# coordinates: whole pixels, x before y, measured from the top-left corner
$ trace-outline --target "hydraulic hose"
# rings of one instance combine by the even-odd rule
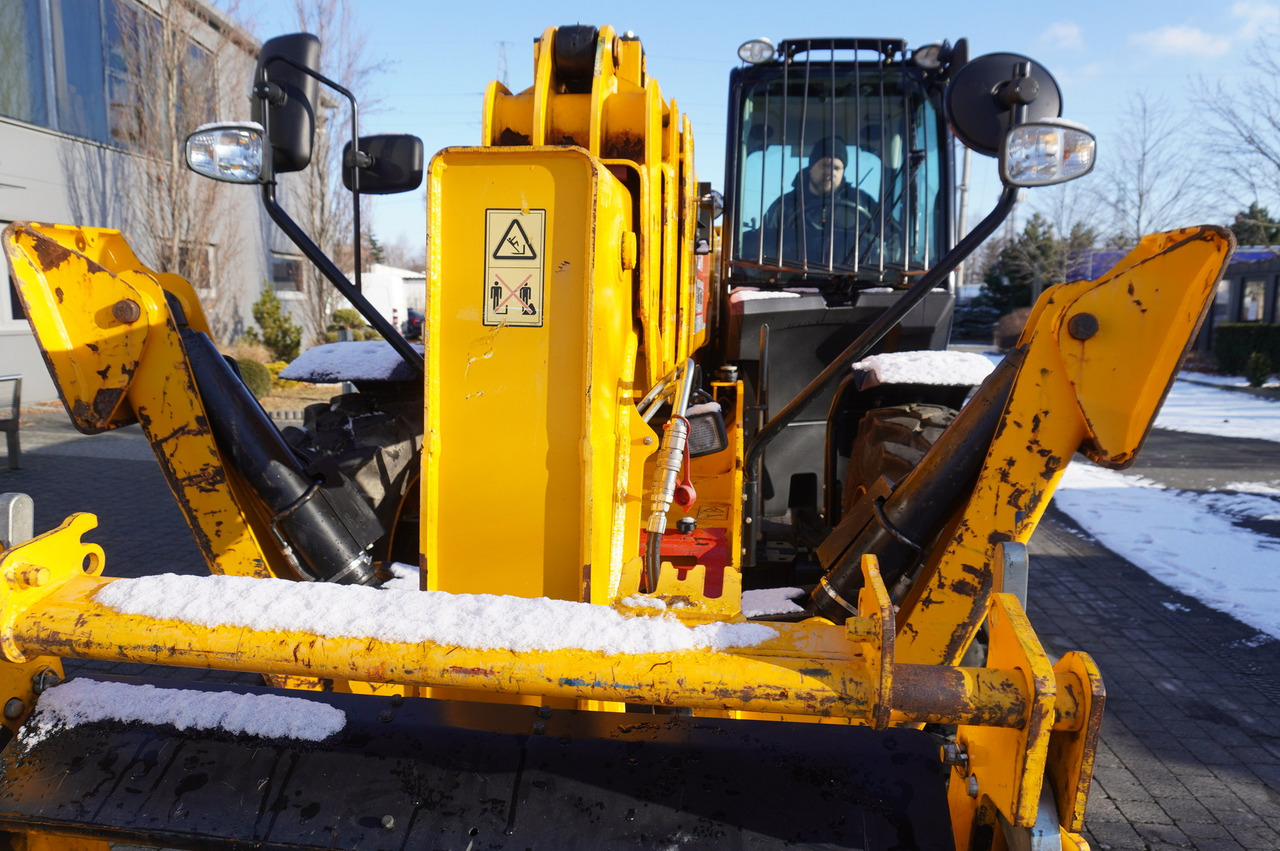
[[[864,497],[872,502],[870,513],[850,512],[831,537],[842,536],[848,542],[809,599],[808,611],[839,624],[857,612],[856,602],[862,583],[860,564],[862,554],[876,554],[886,586],[894,590],[895,603],[904,598],[913,571],[928,554],[928,549],[952,515],[970,495],[1002,419],[1015,378],[1025,357],[1025,349],[1016,350],[1005,357],[918,465],[886,498]]]
[[[369,548],[384,533],[372,510],[335,466],[327,470],[305,470],[263,410],[206,335],[189,329],[182,331],[182,339],[218,450],[256,492],[271,517],[271,528],[282,551],[302,579],[366,585],[376,579]]]
[[[692,390],[694,362],[690,359],[660,384],[661,389],[656,388],[647,395],[645,401],[653,403],[674,389],[674,396],[671,402],[672,412],[665,429],[655,459],[655,467],[649,501],[648,535],[645,559],[645,593],[656,592],[661,565],[661,541],[666,529],[667,515],[674,497],[680,471],[683,464],[688,436],[688,422],[685,416]]]

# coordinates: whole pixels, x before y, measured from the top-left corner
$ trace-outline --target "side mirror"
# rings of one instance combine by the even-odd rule
[[[946,119],[961,142],[976,152],[988,156],[997,156],[1007,134],[1015,125],[1061,116],[1061,93],[1056,81],[1044,67],[1022,55],[1009,53],[995,53],[974,59],[956,71],[944,94],[943,105]]]
[[[261,183],[264,177],[264,129],[256,123],[209,124],[199,127],[186,139],[185,156],[187,166],[200,175],[224,182],[241,183]]]
[[[424,173],[424,146],[420,137],[404,134],[385,134],[358,138],[360,162],[356,162],[350,141],[345,145],[343,153],[343,183],[349,191],[353,189],[353,174],[358,173],[360,194],[393,194],[415,190],[421,185]]]
[[[1019,125],[1007,134],[999,156],[1001,179],[1007,185],[1023,187],[1040,186],[1062,183],[1088,174],[1093,169],[1096,159],[1096,140],[1092,133],[1081,125],[1061,119],[1047,119],[1039,122]]]
[[[272,173],[298,172],[306,168],[311,160],[316,122],[315,105],[318,101],[318,80],[303,69],[318,72],[320,56],[320,40],[310,33],[296,33],[273,38],[264,43],[260,52],[254,80],[253,120],[266,128],[272,152]]]

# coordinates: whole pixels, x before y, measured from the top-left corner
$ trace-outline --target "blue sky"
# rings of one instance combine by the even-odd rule
[[[598,4],[552,0],[428,4],[406,0],[349,0],[372,56],[387,63],[386,71],[367,78],[356,96],[381,101],[376,110],[362,111],[361,133],[410,132],[423,138],[429,155],[443,147],[478,143],[482,94],[489,80],[498,78],[504,48],[510,88],[519,91],[532,83],[532,41],[549,25],[589,23],[633,31],[644,42],[650,73],[693,123],[698,177],[722,188],[727,72],[738,63],[736,48],[744,41],[762,34],[776,40],[827,35],[902,37],[910,46],[968,37],[971,57],[991,52],[1023,52],[1053,72],[1063,90],[1064,116],[1090,126],[1099,136],[1099,167],[1107,165],[1108,142],[1124,131],[1126,100],[1137,90],[1185,110],[1190,79],[1202,76],[1209,81],[1243,79],[1250,71],[1246,61],[1263,29],[1280,27],[1280,3],[1246,2],[1219,4],[1174,0],[1156,6],[1087,0],[1069,4],[1001,2],[793,3],[710,0],[680,3],[655,0],[608,9]],[[373,231],[386,243],[401,238],[420,245],[425,229],[425,196],[421,192],[376,200]],[[292,0],[240,0],[240,14],[260,39],[295,30]],[[998,190],[994,160],[975,157],[970,223],[989,209]],[[1221,209],[1205,211],[1203,221],[1223,221],[1252,198],[1226,198]]]

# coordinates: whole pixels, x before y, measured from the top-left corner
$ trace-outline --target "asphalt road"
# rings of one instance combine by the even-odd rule
[[[1088,537],[1065,516],[1051,509],[1033,539],[1028,612],[1048,651],[1084,650],[1096,657],[1108,685],[1107,709],[1086,824],[1094,849],[1280,849],[1280,641],[1259,639],[1257,631],[1161,584]],[[87,438],[79,436],[56,409],[25,417],[22,470],[0,469],[0,491],[23,491],[36,497],[36,530],[51,528],[73,511],[92,511],[100,517],[95,539],[106,547],[109,575],[163,572],[203,573],[205,567],[138,428]],[[1171,486],[1202,491],[1244,478],[1280,484],[1280,449],[1272,442],[1204,437],[1154,430],[1134,471]],[[245,679],[248,675],[207,672],[206,679]],[[113,673],[136,673],[132,666],[113,666]],[[173,673],[190,680],[193,671]]]

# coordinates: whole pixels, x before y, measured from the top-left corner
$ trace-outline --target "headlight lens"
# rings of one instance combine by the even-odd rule
[[[743,61],[752,64],[759,64],[770,61],[774,58],[776,52],[775,47],[769,38],[762,37],[743,43],[738,50],[738,55]]]
[[[238,183],[260,183],[263,176],[264,129],[257,123],[206,125],[199,128],[187,138],[185,150],[188,167],[200,174],[216,180]]]
[[[1059,119],[1025,124],[1014,128],[1007,134],[1000,158],[1002,176],[1006,183],[1016,186],[1040,186],[1060,183],[1080,177],[1090,172],[1095,165],[1096,139],[1084,126]]]

